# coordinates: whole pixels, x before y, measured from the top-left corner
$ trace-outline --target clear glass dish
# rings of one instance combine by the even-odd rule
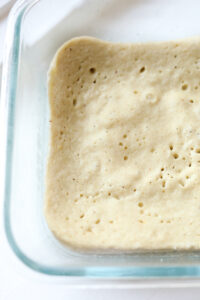
[[[101,277],[109,277],[118,278],[124,277],[139,278],[200,277],[200,252],[189,252],[137,253],[130,255],[109,254],[105,255],[83,254],[72,252],[57,242],[47,228],[43,214],[43,201],[46,160],[48,149],[49,115],[46,83],[48,66],[57,49],[66,41],[72,37],[86,35],[112,41],[125,42],[166,40],[198,35],[200,31],[199,13],[200,2],[193,0],[170,0],[166,1],[154,0],[109,0],[105,1],[95,0],[78,0],[74,1],[58,0],[39,0],[35,1],[18,1],[10,15],[7,35],[6,52],[3,70],[2,93],[3,113],[6,124],[4,140],[6,151],[4,202],[4,213],[5,229],[10,246],[21,261],[31,268],[42,273],[53,275]]]

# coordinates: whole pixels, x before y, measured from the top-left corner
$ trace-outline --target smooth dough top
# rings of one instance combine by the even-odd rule
[[[163,249],[200,249],[200,38],[170,42],[135,44],[110,43],[87,37],[81,37],[69,41],[59,49],[50,67],[48,87],[51,116],[51,138],[46,180],[45,213],[49,227],[60,240],[74,248],[93,250],[98,249],[102,250],[113,249],[123,251]]]

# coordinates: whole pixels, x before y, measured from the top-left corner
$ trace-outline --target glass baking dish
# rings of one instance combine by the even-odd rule
[[[48,150],[49,112],[47,94],[47,72],[51,61],[56,51],[64,42],[73,37],[87,35],[111,41],[124,42],[152,41],[166,40],[198,35],[200,31],[199,13],[200,2],[193,0],[147,0],[103,0],[76,0],[72,1],[60,0],[39,0],[35,1],[18,1],[12,11],[9,18],[6,45],[6,52],[3,69],[2,94],[2,105],[5,128],[3,141],[6,151],[4,201],[4,217],[5,229],[10,246],[21,261],[31,268],[44,274],[55,275],[94,277],[108,277],[119,278],[124,277],[139,278],[200,277],[200,252],[164,252],[124,254],[82,254],[71,251],[59,243],[48,230],[43,215],[43,198],[46,161]]]

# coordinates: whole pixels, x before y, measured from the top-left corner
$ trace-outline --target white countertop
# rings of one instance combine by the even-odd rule
[[[99,288],[97,285],[100,281],[92,280],[87,280],[86,282],[80,279],[70,280],[72,279],[62,279],[54,284],[54,278],[52,277],[44,276],[35,272],[30,271],[17,260],[8,245],[4,235],[2,225],[0,228],[0,245],[1,243],[0,252],[0,300],[21,300],[30,299],[28,300],[43,299],[53,300],[57,299],[62,300],[66,299],[75,300],[81,299],[84,300],[102,299],[107,300],[114,299],[119,300],[117,299],[152,300],[165,300],[169,299],[184,300],[188,299],[196,300],[200,298],[200,288],[150,288],[146,289],[136,288],[129,282],[128,286],[111,287],[112,283],[102,284]]]
[[[61,279],[61,283],[58,282],[54,283],[54,278],[52,277],[44,276],[30,271],[18,261],[9,248],[3,232],[2,225],[0,231],[1,240],[0,255],[0,299],[3,300],[45,299],[52,300],[57,299],[61,300],[68,299],[85,299],[90,300],[95,298],[96,300],[101,299],[107,300],[114,299],[132,299],[137,300],[141,299],[146,300],[151,300],[179,299],[183,300],[190,299],[195,300],[200,298],[200,288],[149,288],[144,290],[136,288],[130,284],[119,288],[112,288],[109,284],[107,285],[103,284],[101,287],[97,287],[97,281],[93,281],[89,280],[85,283],[79,279],[72,281],[68,279],[65,280]]]

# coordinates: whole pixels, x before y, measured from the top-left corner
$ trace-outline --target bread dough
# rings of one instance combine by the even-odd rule
[[[110,43],[87,37],[81,37],[68,41],[57,52],[50,68],[48,87],[51,116],[51,138],[46,180],[45,213],[49,227],[60,240],[72,247],[87,250],[101,250],[114,249],[123,251],[163,249],[200,249],[200,68],[200,37],[179,41],[137,44]]]

